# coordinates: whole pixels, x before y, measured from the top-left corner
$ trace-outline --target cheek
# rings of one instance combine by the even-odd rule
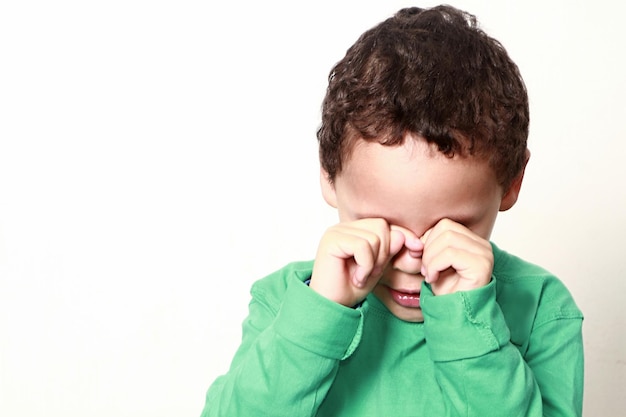
[[[470,228],[472,231],[484,239],[489,240],[491,236],[495,223],[497,212],[496,213],[485,218],[483,220],[480,224]]]
[[[344,211],[340,210],[337,211],[339,220],[342,223],[351,222],[356,220],[356,219],[349,215]]]
[[[481,211],[476,211],[472,217],[474,220],[469,222],[461,223],[462,224],[474,233],[484,239],[489,240],[493,230],[499,211],[495,201],[493,204],[486,205]]]

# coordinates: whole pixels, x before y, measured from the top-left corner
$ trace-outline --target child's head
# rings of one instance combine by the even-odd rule
[[[356,142],[363,140],[392,146],[402,144],[407,135],[423,138],[447,156],[469,156],[487,161],[500,185],[506,190],[525,165],[529,118],[527,93],[518,69],[500,43],[479,29],[473,16],[448,6],[440,6],[430,9],[411,8],[400,10],[397,14],[364,33],[348,51],[345,57],[332,69],[322,111],[322,123],[318,132],[321,166],[331,184],[349,159]]]

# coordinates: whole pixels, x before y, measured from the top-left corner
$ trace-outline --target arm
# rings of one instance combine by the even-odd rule
[[[422,293],[425,318],[425,327],[429,350],[435,363],[436,377],[444,395],[450,416],[487,416],[570,417],[582,415],[583,365],[583,350],[581,332],[581,315],[575,310],[549,315],[550,319],[536,323],[530,337],[528,350],[523,358],[516,346],[510,342],[509,330],[499,306],[495,300],[495,280],[487,286],[476,290],[435,297],[426,285]]]
[[[535,268],[521,285],[534,286],[534,290],[521,294],[518,288],[508,296],[509,320],[516,326],[527,329],[527,349],[516,347],[511,341],[511,332],[500,305],[496,301],[496,282],[491,276],[493,268],[493,254],[489,244],[462,226],[448,221],[443,221],[425,235],[424,264],[423,272],[427,283],[423,284],[422,297],[426,339],[435,367],[435,374],[445,399],[449,416],[498,416],[561,417],[580,416],[582,412],[582,374],[583,354],[581,336],[581,315],[562,284],[547,273],[534,277]]]
[[[333,380],[341,358],[350,354],[359,339],[361,326],[361,316],[359,311],[336,304],[318,295],[295,277],[288,278],[282,304],[269,301],[270,295],[265,293],[268,287],[253,286],[253,297],[248,315],[243,324],[243,341],[233,360],[229,372],[218,378],[209,389],[202,417],[268,415],[277,416],[314,416]]]
[[[297,271],[282,284],[286,290],[277,288],[266,279],[263,285],[255,285],[249,315],[243,326],[243,342],[234,358],[229,372],[215,381],[208,391],[203,417],[263,415],[301,417],[314,415],[333,382],[341,359],[349,356],[359,342],[362,320],[360,310],[351,308],[363,300],[375,284],[388,260],[406,244],[404,233],[393,231],[384,219],[364,219],[350,223],[341,223],[328,229],[321,239],[311,275],[310,288],[304,284],[302,274],[296,279]],[[408,244],[421,250],[421,242],[415,237]]]
[[[543,303],[560,308],[554,308],[537,318],[530,339],[528,351],[524,355],[525,359],[535,376],[542,397],[545,416],[582,416],[584,379],[584,353],[582,335],[582,315],[578,309],[571,307],[560,307],[568,305],[553,298],[549,294],[568,294],[564,289],[560,291],[551,291],[551,287],[562,287],[562,283],[554,281],[546,288],[543,299],[549,299]]]
[[[449,416],[474,416],[478,417],[503,416],[537,417],[542,416],[542,406],[541,395],[532,372],[525,363],[518,350],[509,341],[509,332],[499,307],[495,301],[495,282],[476,290],[434,297],[426,285],[422,291],[426,338],[435,367],[436,378],[444,395]]]

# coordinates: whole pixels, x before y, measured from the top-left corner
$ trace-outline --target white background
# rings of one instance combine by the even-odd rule
[[[323,204],[319,191],[315,132],[328,71],[361,32],[410,3],[406,1],[251,1],[227,2],[175,1],[23,1],[4,1],[0,7],[0,416],[199,416],[209,383],[226,369],[238,344],[252,282],[290,261],[313,258],[320,234],[335,220],[335,213]],[[503,42],[525,77],[531,100],[531,159],[519,204],[500,217],[493,238],[501,247],[552,270],[567,284],[585,314],[586,380],[585,415],[618,416],[626,410],[626,324],[625,315],[626,155],[625,7],[619,1],[463,1],[451,2],[477,15],[485,30]]]

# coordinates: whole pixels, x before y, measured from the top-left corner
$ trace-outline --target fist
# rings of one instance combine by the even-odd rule
[[[487,285],[491,279],[494,261],[493,252],[490,243],[464,226],[449,219],[443,219],[421,237],[424,244],[421,272],[425,279],[431,286],[432,291],[436,295],[450,294],[459,291],[467,291]]]
[[[322,237],[318,249],[315,260],[310,284],[310,288],[327,298],[343,305],[352,307],[362,301],[377,283],[390,260],[405,246],[412,251],[418,252],[422,250],[423,244],[413,233],[399,227],[390,225],[383,219],[362,219],[357,221],[340,223],[328,229]]]

